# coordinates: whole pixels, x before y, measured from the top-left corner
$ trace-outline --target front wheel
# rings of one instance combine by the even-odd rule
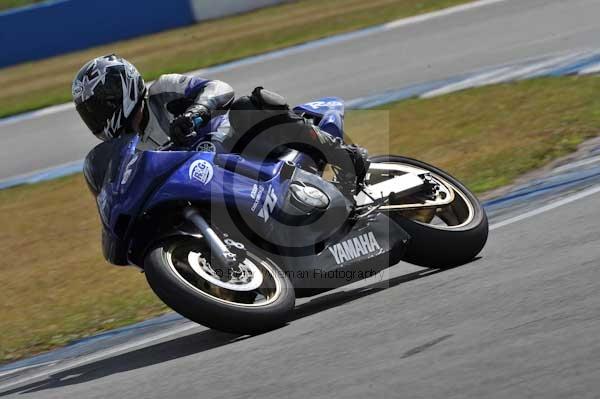
[[[191,320],[208,327],[227,332],[246,334],[258,333],[279,327],[285,323],[293,309],[295,302],[294,290],[287,276],[270,260],[248,251],[247,256],[240,264],[241,275],[226,278],[211,267],[207,247],[201,239],[186,237],[177,237],[157,246],[146,255],[144,266],[146,278],[150,286],[160,299],[178,313]]]
[[[441,201],[437,205],[401,203],[382,207],[411,237],[405,255],[405,261],[421,266],[435,268],[447,268],[464,264],[474,259],[484,247],[488,236],[488,221],[485,211],[475,195],[458,180],[442,170],[424,162],[401,156],[388,155],[372,157],[367,183],[375,183],[403,173],[429,174],[436,184],[443,186],[447,201]]]

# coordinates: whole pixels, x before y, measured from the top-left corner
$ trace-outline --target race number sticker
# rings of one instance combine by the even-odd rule
[[[203,160],[198,160],[193,162],[190,166],[189,171],[189,175],[190,179],[196,180],[206,185],[212,180],[213,174],[213,168],[211,164],[207,161]]]

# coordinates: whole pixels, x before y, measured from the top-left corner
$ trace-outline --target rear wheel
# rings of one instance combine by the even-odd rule
[[[488,221],[484,210],[477,198],[459,181],[444,171],[424,162],[400,156],[373,156],[367,182],[372,184],[403,173],[428,173],[433,182],[442,188],[444,200],[427,202],[421,198],[411,203],[411,198],[400,203],[393,203],[380,209],[389,213],[392,219],[411,235],[404,260],[416,265],[435,268],[447,268],[467,263],[476,257],[485,245],[488,234]]]
[[[248,250],[246,259],[241,262],[238,273],[226,275],[210,265],[207,245],[200,239],[188,237],[177,237],[157,246],[147,254],[144,265],[146,277],[152,289],[165,304],[188,319],[218,330],[235,333],[257,333],[278,327],[286,322],[295,304],[294,290],[287,276],[270,260]]]

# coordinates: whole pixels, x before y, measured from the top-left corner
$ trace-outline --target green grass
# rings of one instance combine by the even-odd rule
[[[44,1],[45,0],[0,0],[0,12],[13,8],[20,7]]]
[[[165,312],[165,308],[148,289],[143,275],[133,269],[112,267],[105,263],[100,252],[100,225],[93,199],[87,191],[81,174],[49,182],[0,191],[0,223],[3,227],[0,233],[0,277],[3,293],[0,309],[2,324],[0,335],[0,360],[7,361],[59,346],[73,339],[140,320]],[[544,79],[479,88],[430,99],[404,101],[372,111],[352,111],[347,116],[347,131],[354,141],[367,145],[372,153],[393,153],[416,157],[446,169],[480,193],[508,183],[519,175],[572,151],[584,140],[600,134],[600,77],[569,77]]]
[[[298,0],[293,2],[241,15],[202,23],[188,27],[168,31],[131,40],[114,43],[41,61],[27,63],[12,67],[0,69],[0,117],[70,101],[71,81],[77,71],[87,60],[100,55],[115,52],[131,60],[149,81],[164,73],[189,71],[289,46],[339,33],[350,31],[399,18],[427,12],[466,2],[470,0],[331,0]]]
[[[371,111],[349,114],[347,124],[354,140],[367,145],[374,153],[397,153],[418,158],[449,170],[463,180],[474,192],[481,193],[508,184],[521,174],[541,166],[556,158],[571,152],[584,140],[600,134],[600,77],[584,77],[546,78],[472,89],[431,99],[415,99],[385,106],[378,112],[388,112],[389,119],[381,125],[379,116],[374,116]],[[365,133],[367,125],[376,126],[380,124],[379,131]],[[388,127],[391,133],[387,137],[385,131]]]

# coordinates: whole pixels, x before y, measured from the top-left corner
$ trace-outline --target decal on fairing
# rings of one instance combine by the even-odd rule
[[[258,207],[265,189],[264,186],[260,186],[256,184],[255,183],[251,192],[251,197],[254,201],[254,202],[251,208],[251,211],[254,212]]]
[[[315,101],[313,102],[307,103],[304,105],[315,109],[317,109],[325,107],[329,108],[333,108],[342,106],[342,103],[338,101]]]
[[[202,141],[196,146],[196,150],[200,152],[216,153],[216,146],[212,143],[209,141]]]
[[[126,168],[121,181],[121,185],[122,185],[126,184],[130,177],[133,171],[133,166],[136,162],[138,160],[139,156],[138,154],[134,154],[130,161],[127,163]]]
[[[377,241],[373,232],[369,232],[358,236],[345,240],[328,248],[334,257],[337,264],[339,265],[345,262],[350,261],[365,255],[371,255],[382,249]]]
[[[203,160],[197,160],[192,163],[189,168],[189,175],[190,179],[194,179],[206,185],[210,182],[213,176],[213,168],[211,164],[207,161]]]
[[[108,194],[106,190],[107,189],[103,187],[98,196],[96,200],[98,208],[99,213],[102,220],[106,223],[108,223],[109,217],[109,213]]]
[[[263,205],[258,214],[258,216],[262,218],[265,223],[268,221],[277,203],[277,199],[278,199],[272,186],[270,185],[267,192]]]

